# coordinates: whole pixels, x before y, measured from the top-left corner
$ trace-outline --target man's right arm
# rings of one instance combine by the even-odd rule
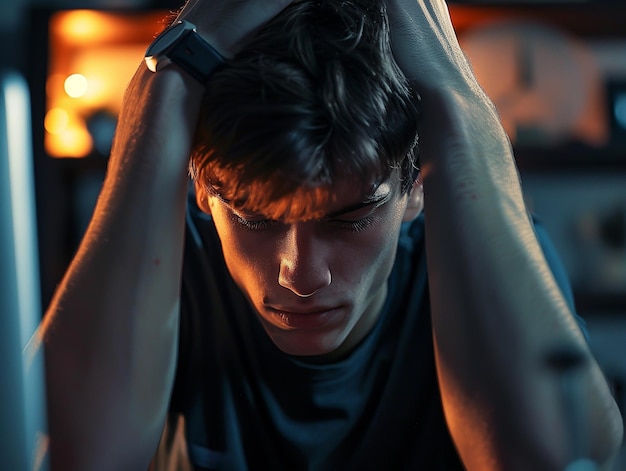
[[[190,129],[194,128],[201,87],[173,69],[153,74],[141,67],[131,81],[112,152],[109,171],[92,220],[82,243],[45,316],[41,332],[45,346],[52,469],[105,469],[115,463],[115,469],[141,469],[141,463],[147,463],[155,442],[161,431],[175,365],[186,188],[186,161],[191,143]]]
[[[51,464],[53,470],[146,469],[162,431],[176,364],[180,278],[182,262],[188,160],[204,87],[175,66],[153,74],[142,64],[131,80],[124,99],[103,188],[85,236],[42,322],[38,335],[45,347]],[[196,24],[204,37],[225,56],[233,55],[240,39],[284,8],[290,0],[189,1],[180,16]],[[232,28],[225,28],[223,18],[228,18]]]

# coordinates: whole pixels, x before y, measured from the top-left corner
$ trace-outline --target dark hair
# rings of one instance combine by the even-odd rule
[[[190,166],[192,176],[209,191],[216,193],[236,206],[245,204],[247,209],[258,210],[302,188],[316,188],[331,184],[338,177],[355,177],[381,182],[397,174],[403,194],[409,190],[417,175],[417,118],[416,99],[392,56],[386,12],[381,0],[342,1],[338,0],[305,0],[291,5],[246,41],[240,53],[212,75],[207,85]]]

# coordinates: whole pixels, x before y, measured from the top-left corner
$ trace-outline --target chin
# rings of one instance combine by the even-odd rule
[[[303,357],[304,360],[315,357],[333,357],[341,348],[346,336],[333,333],[302,332],[293,331],[271,332],[267,332],[270,338],[278,349],[288,355],[299,357]]]

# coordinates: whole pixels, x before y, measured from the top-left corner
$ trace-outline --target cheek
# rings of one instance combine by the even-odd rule
[[[274,250],[257,235],[235,227],[235,222],[231,220],[229,216],[219,209],[213,209],[213,219],[221,243],[224,259],[231,275],[238,285],[243,286],[260,285],[262,280],[266,278],[271,270],[278,271],[273,267],[272,256]]]
[[[272,248],[258,237],[250,236],[235,235],[232,231],[225,231],[224,236],[220,235],[225,260],[233,278],[239,281],[247,280],[250,284],[250,278],[257,280],[263,279],[267,276],[269,271],[275,270],[277,275],[277,268],[274,270],[273,265],[273,252]]]
[[[336,254],[341,263],[335,266],[336,270],[343,273],[345,281],[353,285],[359,285],[367,289],[375,288],[377,284],[382,284],[390,273],[395,257],[400,223],[400,219],[393,218],[378,222],[370,231],[366,231],[360,234],[348,243],[344,243],[337,249]]]

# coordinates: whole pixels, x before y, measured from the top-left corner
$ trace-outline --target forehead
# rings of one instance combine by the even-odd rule
[[[394,193],[395,189],[394,185],[388,181],[382,182],[364,181],[355,178],[351,179],[341,179],[331,184],[307,188],[299,188],[295,191],[275,201],[269,202],[260,207],[256,207],[243,201],[239,204],[228,203],[235,209],[262,214],[264,217],[288,222],[318,219],[333,213],[343,212],[364,203],[381,200]]]

